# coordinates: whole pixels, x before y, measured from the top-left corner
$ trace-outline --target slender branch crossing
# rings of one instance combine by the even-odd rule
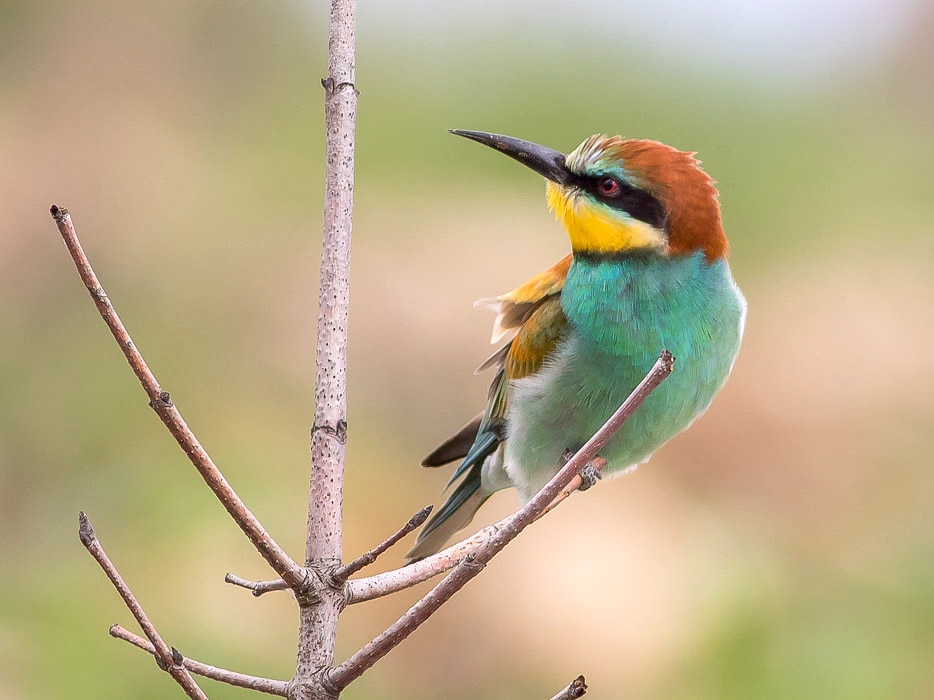
[[[91,266],[78,238],[70,214],[66,209],[53,205],[50,211],[81,278],[100,313],[149,398],[149,404],[160,418],[214,494],[267,562],[292,588],[301,589],[307,584],[305,570],[287,555],[269,534],[232,488],[190,429],[167,392],[163,390],[133,341]]]
[[[466,539],[422,560],[410,564],[402,568],[367,577],[348,581],[345,587],[345,597],[347,606],[386,596],[424,582],[455,567],[466,557],[475,553],[499,531],[508,526],[517,514],[514,513],[492,525],[486,527]],[[556,507],[582,485],[583,481],[579,473],[559,493],[538,517],[542,517]],[[597,471],[602,470],[606,463],[602,458],[596,457],[589,463]]]
[[[165,670],[184,690],[191,700],[208,700],[206,696],[190,674],[188,669],[181,663],[182,657],[176,649],[167,646],[134,595],[104,550],[92,526],[85,513],[81,512],[79,516],[79,539],[103,570],[140,626],[153,648],[152,653],[160,669]]]
[[[404,526],[388,538],[350,563],[337,569],[332,576],[335,582],[342,583],[359,570],[374,563],[379,556],[425,522],[433,510],[433,506],[428,505],[410,518]]]
[[[252,676],[220,668],[185,657],[181,657],[181,664],[191,673],[235,686],[277,696],[286,697],[288,693],[289,685],[287,681],[276,680]],[[112,637],[123,640],[144,651],[155,656],[156,652],[152,643],[117,624],[110,626],[109,632]]]
[[[673,367],[674,357],[664,349],[653,367],[632,393],[597,432],[526,505],[511,517],[506,525],[500,529],[474,553],[466,557],[434,588],[386,630],[345,661],[327,674],[328,680],[335,689],[342,690],[393,649],[423,623],[469,581],[477,575],[490,560],[540,515],[598,453],[643,402],[669,375]]]

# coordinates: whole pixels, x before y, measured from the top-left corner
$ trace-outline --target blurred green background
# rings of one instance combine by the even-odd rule
[[[350,344],[350,436],[345,497],[345,553],[355,557],[439,495],[447,473],[420,471],[418,458],[482,404],[488,378],[470,374],[486,353],[491,316],[470,308],[471,300],[509,290],[566,253],[569,243],[544,208],[541,182],[518,165],[444,133],[451,126],[503,132],[567,150],[595,131],[654,138],[698,153],[720,188],[734,271],[750,302],[745,344],[731,381],[706,416],[636,473],[576,498],[526,533],[450,604],[346,693],[347,698],[545,698],[584,672],[596,698],[934,698],[934,376],[931,371],[934,180],[934,23],[929,2],[895,1],[677,4],[522,2],[435,3],[407,0],[360,4],[358,160]],[[86,295],[47,213],[52,202],[69,207],[96,269],[153,369],[234,486],[289,552],[302,552],[307,493],[324,148],[321,78],[325,71],[327,4],[197,0],[118,4],[89,1],[0,3],[0,698],[164,698],[180,694],[148,656],[106,636],[109,623],[133,621],[76,537],[76,512],[87,510],[108,550],[170,644],[207,662],[283,679],[293,670],[297,621],[289,595],[256,598],[221,582],[226,571],[260,579],[269,573],[160,425]],[[389,623],[427,588],[348,609],[340,627],[338,656],[342,659]],[[497,494],[477,524],[503,516],[517,505],[512,492]],[[244,691],[204,682],[213,698],[246,697]],[[382,566],[400,564],[401,547]]]

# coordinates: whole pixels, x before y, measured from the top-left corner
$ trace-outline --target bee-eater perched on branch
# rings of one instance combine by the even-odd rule
[[[514,486],[526,502],[560,469],[564,453],[578,450],[602,425],[651,368],[663,347],[677,357],[677,370],[645,402],[600,453],[607,462],[604,474],[619,475],[648,460],[662,444],[689,426],[703,412],[726,381],[739,350],[747,305],[730,272],[716,186],[691,154],[654,141],[592,135],[568,155],[524,140],[483,132],[453,130],[455,134],[495,148],[545,177],[548,204],[569,233],[572,254],[511,292],[483,302],[496,311],[492,343],[512,332],[516,335],[480,367],[497,367],[485,410],[423,460],[423,466],[434,467],[462,459],[449,484],[461,480],[445,504],[425,526],[408,558],[418,559],[438,551],[456,531],[466,526],[486,499],[497,490]]]

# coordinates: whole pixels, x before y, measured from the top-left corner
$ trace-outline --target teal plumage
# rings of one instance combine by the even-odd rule
[[[574,253],[512,292],[484,303],[497,311],[493,340],[514,329],[517,335],[482,366],[497,366],[485,411],[427,457],[422,465],[435,466],[463,458],[449,484],[461,479],[448,500],[424,528],[409,557],[415,560],[437,551],[454,532],[468,524],[479,507],[494,491],[513,486],[527,502],[560,468],[564,453],[577,450],[600,428],[648,372],[663,348],[677,357],[676,369],[630,418],[599,454],[608,462],[603,473],[616,476],[649,459],[656,450],[705,411],[730,374],[744,331],[746,304],[729,269],[716,189],[692,155],[655,142],[591,136],[568,156],[526,141],[480,132],[454,132],[503,151],[548,178],[548,202],[569,233]]]
[[[740,344],[745,306],[724,260],[708,264],[701,253],[674,259],[652,254],[605,259],[576,258],[572,264],[560,300],[569,322],[566,338],[541,374],[517,380],[512,392],[504,467],[523,500],[529,500],[556,472],[565,449],[577,450],[600,428],[654,364],[662,347],[670,350],[677,359],[677,370],[649,398],[600,453],[608,462],[604,472],[610,474],[648,460],[659,446],[686,427],[704,410],[727,379]]]

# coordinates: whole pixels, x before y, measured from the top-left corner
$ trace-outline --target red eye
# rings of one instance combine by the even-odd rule
[[[608,196],[616,196],[620,191],[620,185],[615,179],[608,177],[599,181],[599,188],[601,193]]]

